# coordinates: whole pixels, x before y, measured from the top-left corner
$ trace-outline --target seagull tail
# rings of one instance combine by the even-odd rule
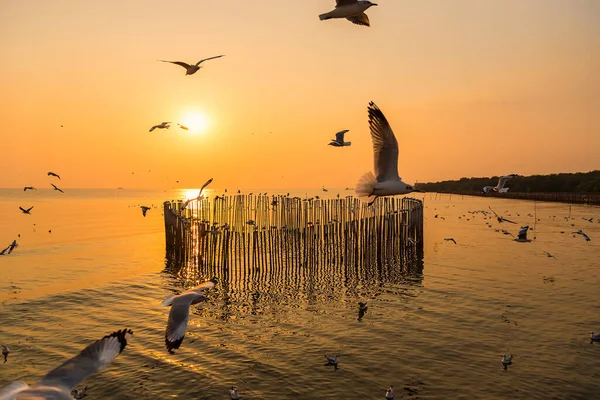
[[[374,189],[378,182],[376,178],[372,172],[368,172],[361,177],[357,183],[355,187],[355,192],[358,197],[369,197],[373,195]]]
[[[326,13],[319,15],[319,19],[322,20],[327,20],[333,18],[330,15],[330,13]]]

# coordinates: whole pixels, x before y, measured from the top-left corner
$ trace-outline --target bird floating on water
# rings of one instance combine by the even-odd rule
[[[371,172],[362,176],[356,185],[355,191],[358,196],[369,199],[373,198],[368,204],[372,204],[378,197],[405,194],[412,192],[420,192],[404,182],[403,183],[398,173],[398,143],[394,134],[387,120],[381,110],[371,101],[368,108],[370,131],[373,143],[374,159],[374,167],[375,175]]]
[[[63,193],[65,192],[53,184],[51,182],[51,186],[55,189],[54,190],[58,191],[62,193]]]
[[[491,191],[495,191],[500,193],[504,193],[508,191],[508,188],[504,188],[505,185],[508,180],[514,178],[514,175],[507,175],[499,178],[499,180],[496,186],[495,187],[491,186],[485,186],[482,190],[482,192],[486,194],[490,192]]]
[[[24,187],[23,191],[32,190],[37,190],[36,188],[31,186],[26,186],[28,187]]]
[[[544,251],[545,255],[550,258],[554,258],[556,261],[556,257],[549,253],[550,252]]]
[[[170,125],[168,125],[172,122],[162,122],[161,124],[155,125],[150,128],[149,132],[151,132],[156,129],[169,129],[170,127]]]
[[[147,211],[151,209],[150,207],[144,206],[140,206],[141,209],[144,217],[146,216]]]
[[[238,388],[233,386],[232,386],[230,390],[230,396],[232,400],[237,400],[239,399]]]
[[[46,173],[48,174],[46,175],[51,176],[57,177],[60,180],[61,179],[59,175],[55,173],[51,172]]]
[[[206,299],[204,291],[213,288],[218,282],[218,278],[214,277],[212,279],[186,291],[179,295],[170,295],[163,301],[161,305],[166,306],[171,306],[165,333],[165,344],[167,349],[170,354],[174,354],[174,350],[178,349],[183,342],[189,319],[189,312],[190,306],[198,303]]]
[[[72,400],[71,391],[81,382],[91,375],[107,367],[126,347],[129,339],[134,333],[129,329],[123,329],[106,336],[83,349],[78,355],[70,359],[51,371],[31,386],[22,381],[17,381],[0,390],[0,399],[11,399],[20,398],[35,399]]]
[[[186,76],[195,74],[201,67],[200,64],[201,64],[206,61],[222,57],[225,55],[219,55],[217,56],[211,57],[204,59],[201,60],[196,63],[191,65],[183,62],[177,61],[157,60],[163,62],[171,63],[184,67],[186,70]]]
[[[349,132],[349,130],[343,130],[336,133],[336,138],[331,140],[332,141],[328,144],[331,146],[338,147],[346,147],[351,145],[351,142],[345,142],[344,140],[344,136],[346,132]]]
[[[390,386],[386,391],[386,392],[385,396],[386,400],[391,400],[395,398],[395,395],[392,384]]]
[[[363,312],[367,311],[368,307],[367,303],[365,302],[360,302],[358,303],[359,307],[359,311],[363,311]]]
[[[591,343],[596,342],[600,342],[600,333],[596,334],[593,333],[595,332],[591,332]]]
[[[503,355],[502,359],[502,363],[504,367],[505,371],[509,367],[507,366],[512,364],[513,355],[511,354],[510,356],[504,355]]]
[[[81,399],[86,396],[86,391],[87,393],[88,386],[85,386],[84,388],[77,390],[79,389],[74,389],[71,391],[71,395],[76,399]]]
[[[529,229],[529,226],[523,226],[518,233],[518,236],[514,240],[518,242],[529,242],[533,241],[531,239],[527,239],[527,233]]]
[[[338,355],[336,354],[332,357],[325,354],[326,355],[324,355],[327,360],[326,366],[330,366],[332,365],[337,371],[338,367]]]
[[[31,208],[25,209],[21,207],[18,208],[25,214],[31,215],[30,214],[31,210],[35,207],[33,206],[29,207]]]
[[[326,20],[336,18],[345,18],[355,24],[370,27],[370,22],[368,16],[364,13],[367,9],[373,6],[377,6],[378,5],[369,1],[351,0],[336,0],[336,5],[335,9],[327,13],[319,15],[320,20]]]
[[[455,244],[457,244],[457,243],[454,238],[444,238],[444,241],[451,241]]]
[[[7,361],[8,354],[10,353],[10,349],[6,346],[3,343],[2,346],[2,354],[4,358],[4,363],[8,362]]]

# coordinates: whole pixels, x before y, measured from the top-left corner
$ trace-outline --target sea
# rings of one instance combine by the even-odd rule
[[[285,281],[272,281],[268,276],[258,277],[258,283],[222,282],[211,290],[208,301],[192,306],[189,326],[181,348],[173,356],[165,350],[164,333],[170,308],[160,306],[165,297],[212,277],[200,276],[184,279],[166,265],[162,202],[196,196],[197,189],[146,190],[118,189],[65,189],[65,194],[50,190],[0,189],[0,251],[15,239],[20,245],[9,255],[0,256],[0,342],[11,348],[6,364],[0,360],[0,388],[20,379],[30,384],[104,335],[127,327],[135,332],[124,352],[109,366],[80,384],[88,387],[87,399],[230,399],[229,388],[237,386],[241,399],[382,399],[391,384],[398,399],[600,399],[600,343],[591,343],[591,331],[600,332],[600,207],[430,193],[413,194],[424,201],[424,255],[417,268],[404,268],[391,275],[366,274],[357,281],[316,273],[310,285],[295,283],[293,270]],[[302,197],[348,195],[348,190],[330,188],[328,192],[287,189],[267,192]],[[531,242],[516,242],[512,236],[527,224]],[[485,217],[490,208],[516,224]],[[326,365],[324,355],[338,355],[338,369]],[[502,356],[513,354],[513,363],[505,370],[501,362]],[[368,311],[358,319],[358,301],[367,302]],[[152,207],[144,218],[140,205]],[[221,189],[206,192],[210,196],[224,193]],[[33,206],[29,216],[19,210]],[[591,241],[575,232],[581,229]]]

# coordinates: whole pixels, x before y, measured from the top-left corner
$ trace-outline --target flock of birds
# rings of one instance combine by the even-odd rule
[[[86,347],[77,355],[51,371],[34,384],[30,386],[20,380],[0,390],[0,400],[21,398],[70,399],[80,399],[86,395],[87,387],[79,390],[75,387],[89,376],[108,366],[125,348],[133,332],[129,329],[124,329],[112,333]],[[355,187],[355,193],[371,205],[379,197],[407,194],[413,192],[419,192],[414,187],[403,182],[398,172],[398,142],[384,113],[371,101],[368,108],[369,124],[374,156],[374,172],[368,172],[361,177]],[[216,277],[178,295],[170,295],[163,301],[162,306],[171,306],[165,332],[165,347],[171,355],[182,345],[188,325],[190,306],[206,300],[206,292],[219,282]],[[370,21],[365,11],[376,4],[369,1],[351,0],[337,0],[335,9],[319,16],[320,20],[343,18],[357,25],[370,26]],[[171,63],[185,68],[186,75],[193,75],[202,68],[202,63],[225,56],[219,55],[203,59],[194,64],[179,61],[157,60],[161,62]],[[486,186],[482,190],[485,194],[494,191],[501,193],[509,190],[503,186],[515,175],[508,175],[500,178],[496,186]],[[349,147],[351,142],[345,142],[345,134],[350,130],[341,130],[328,145],[335,147]],[[531,242],[527,237],[529,226],[523,226],[515,240],[522,242]],[[338,354],[332,356],[326,355],[327,365],[338,369]],[[202,187],[198,196],[187,201],[183,206],[182,211],[187,207],[190,201],[202,199],[202,190],[213,181],[209,179]],[[150,128],[150,132],[156,129],[169,129],[171,122],[163,122]],[[0,255],[10,254],[18,245],[15,239]],[[503,355],[502,362],[505,369],[512,364],[512,355]],[[359,307],[359,320],[363,317],[368,308],[366,303],[360,302]],[[233,400],[239,399],[238,387],[230,387],[230,395]],[[394,399],[395,395],[392,385],[385,392],[385,399]],[[489,208],[499,222],[515,223],[497,214]],[[10,352],[7,346],[2,345],[2,353],[6,363]],[[27,208],[19,207],[23,214],[30,215],[34,206]],[[600,341],[600,335],[592,333],[591,342]],[[140,205],[144,218],[150,207]],[[589,242],[589,238],[582,230],[572,233],[581,235]],[[57,173],[48,172],[48,175],[61,179]],[[51,183],[54,190],[64,193],[59,187]],[[454,238],[444,238],[448,242],[458,243]],[[28,185],[23,191],[38,189]],[[185,125],[177,124],[182,130],[189,130]],[[247,223],[251,225],[255,222],[250,219]],[[547,257],[555,257],[546,251]]]

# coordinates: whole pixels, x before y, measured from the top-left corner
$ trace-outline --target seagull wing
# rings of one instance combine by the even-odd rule
[[[187,69],[186,70],[190,67],[190,65],[186,63],[177,61],[159,60],[157,61],[172,63],[183,67]]]
[[[400,180],[398,173],[398,143],[392,130],[386,118],[379,108],[371,101],[368,109],[370,130],[373,143],[374,157],[374,168],[376,177],[378,182],[389,180]]]
[[[358,2],[356,1],[358,0],[336,0],[336,8],[341,6],[350,5]]]
[[[488,207],[493,214],[497,217],[499,217],[497,213],[492,209],[491,208],[489,205]]]
[[[336,133],[336,137],[335,141],[342,143],[343,143],[344,139],[344,134],[350,130],[343,130],[341,131]]]
[[[22,212],[26,212],[29,210],[26,210],[22,207],[19,206],[19,208]]]
[[[219,55],[217,56],[211,57],[203,59],[197,62],[196,65],[197,66],[204,62],[205,61],[218,58],[225,56],[223,55]]]
[[[5,387],[0,390],[0,399],[4,400],[5,399],[13,399],[18,393],[23,391],[29,388],[29,387],[25,382],[21,381],[16,381]]]
[[[182,294],[185,294],[194,293],[198,294],[203,291],[215,287],[215,283],[211,281],[206,281],[195,287],[189,289]]]
[[[356,15],[348,17],[345,18],[355,24],[368,27],[370,26],[370,22],[368,17],[363,11],[363,13]]]
[[[211,178],[203,184],[200,190],[198,197],[200,197],[200,196],[205,188],[213,181],[213,178]]]
[[[133,332],[128,329],[123,329],[106,336],[85,348],[76,356],[67,361],[44,376],[38,383],[43,385],[64,387],[71,390],[90,375],[95,373],[101,370],[107,366],[122,352]]]
[[[496,188],[499,190],[503,188],[507,180],[511,179],[514,177],[511,175],[506,175],[508,176],[504,176],[500,177]]]

